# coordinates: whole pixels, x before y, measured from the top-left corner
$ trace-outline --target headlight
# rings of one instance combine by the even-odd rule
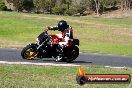
[[[37,37],[36,39],[37,43],[39,40]]]

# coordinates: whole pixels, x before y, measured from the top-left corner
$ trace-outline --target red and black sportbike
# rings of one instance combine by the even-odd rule
[[[67,43],[63,41],[62,40],[62,35],[60,34],[50,35],[49,36],[47,32],[42,32],[37,38],[36,40],[38,41],[36,43],[32,43],[23,48],[22,52],[21,50],[21,55],[23,59],[32,60],[36,58],[50,58],[54,57],[56,61],[71,62],[76,59],[79,55],[79,47],[78,49],[79,44],[79,40],[77,39],[69,39]]]

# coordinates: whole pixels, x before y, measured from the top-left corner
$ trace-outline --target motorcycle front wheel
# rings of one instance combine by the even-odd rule
[[[32,60],[36,59],[34,58],[37,57],[38,52],[36,52],[36,48],[35,47],[31,45],[27,45],[26,48],[25,46],[21,52],[21,55],[23,59]]]

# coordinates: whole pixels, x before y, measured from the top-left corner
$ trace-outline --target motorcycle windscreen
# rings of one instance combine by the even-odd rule
[[[44,32],[42,32],[38,37],[39,42],[41,43],[47,39],[48,37],[48,35]]]

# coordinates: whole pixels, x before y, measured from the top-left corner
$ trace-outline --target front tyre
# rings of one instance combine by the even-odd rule
[[[36,47],[33,45],[27,45],[26,48],[25,46],[21,52],[21,55],[23,59],[32,60],[36,57],[37,57],[38,52],[36,52]]]

